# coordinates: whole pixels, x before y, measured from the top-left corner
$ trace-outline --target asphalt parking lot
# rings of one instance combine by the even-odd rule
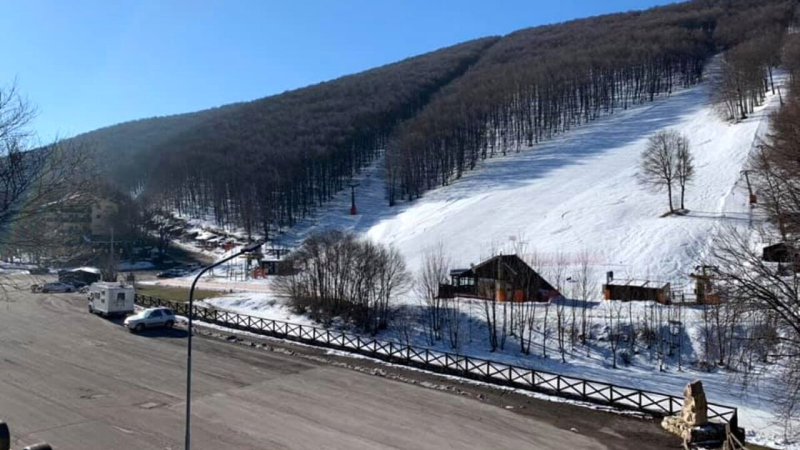
[[[630,444],[630,448],[643,448],[639,439],[627,439],[607,423],[622,423],[632,429],[656,426],[651,423],[622,418],[571,406],[539,402],[538,410],[524,415],[470,397],[422,387],[277,352],[267,352],[199,336],[194,342],[193,449],[489,449],[622,448],[619,443]],[[0,418],[11,425],[13,449],[48,440],[57,450],[128,449],[183,449],[186,335],[184,330],[151,331],[141,335],[130,334],[116,323],[87,314],[85,297],[78,294],[33,294],[23,289],[0,301]],[[584,434],[566,427],[570,415],[598,416],[598,432]],[[563,420],[559,423],[549,420],[548,407]]]

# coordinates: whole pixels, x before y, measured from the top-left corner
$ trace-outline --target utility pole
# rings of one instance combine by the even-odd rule
[[[748,189],[749,195],[749,203],[752,208],[754,206],[753,205],[757,203],[757,199],[755,194],[753,193],[751,183],[749,179],[749,173],[753,171],[748,169],[746,170],[742,170],[741,173],[744,174],[746,181]]]
[[[351,200],[350,215],[356,215],[357,213],[357,209],[355,203],[355,187],[359,187],[360,183],[355,183],[351,182],[349,185],[351,188]]]

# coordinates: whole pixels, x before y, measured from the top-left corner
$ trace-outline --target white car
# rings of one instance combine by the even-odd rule
[[[164,307],[157,307],[145,309],[134,315],[127,317],[124,321],[124,326],[132,332],[139,332],[143,331],[147,328],[157,328],[161,327],[168,328],[172,328],[175,323],[175,314],[171,309]]]
[[[70,293],[76,291],[76,287],[71,284],[60,282],[50,282],[52,283],[47,283],[42,286],[41,292],[46,293],[61,293],[65,292]]]

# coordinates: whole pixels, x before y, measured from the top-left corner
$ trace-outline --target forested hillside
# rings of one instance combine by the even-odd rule
[[[195,112],[162,117],[156,117],[132,121],[106,127],[76,136],[68,141],[83,142],[91,146],[97,154],[100,161],[100,167],[104,169],[115,185],[123,189],[132,189],[143,181],[146,168],[150,167],[144,153],[187,130],[200,125],[214,117],[232,112],[243,104],[237,103]]]
[[[96,144],[110,176],[121,188],[145,187],[143,199],[185,214],[212,214],[220,225],[243,227],[249,234],[268,234],[277,227],[290,226],[347,186],[349,179],[385,150],[388,203],[418,198],[429,189],[452,182],[486,158],[536,144],[603,116],[646,102],[700,82],[703,68],[711,56],[725,51],[726,77],[719,90],[719,100],[732,120],[744,117],[763,97],[765,90],[760,74],[778,64],[782,39],[796,7],[795,0],[697,0],[643,11],[615,14],[522,30],[501,38],[492,37],[471,41],[350,76],[250,102],[181,115],[130,122],[78,136]]]
[[[344,187],[350,177],[372,160],[397,123],[412,116],[425,105],[432,94],[468,69],[497,38],[485,38],[451,47],[354,75],[245,104],[226,114],[221,114],[150,149],[145,155],[153,163],[148,174],[147,191],[176,210],[184,213],[213,212],[218,223],[239,225],[249,233],[256,231],[268,234],[272,224],[289,225]]]
[[[532,145],[603,115],[671,93],[678,87],[687,87],[700,81],[703,67],[708,58],[717,52],[769,34],[780,36],[792,17],[795,2],[760,0],[700,0],[643,11],[610,15],[519,31],[502,39],[486,53],[472,70],[441,91],[419,115],[402,125],[391,141],[387,157],[387,184],[390,205],[400,198],[413,199],[430,189],[459,178],[483,159]]]

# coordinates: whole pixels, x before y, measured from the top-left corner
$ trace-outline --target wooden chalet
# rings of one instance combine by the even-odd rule
[[[545,301],[559,295],[558,291],[520,258],[516,255],[499,255],[468,269],[458,269],[450,271],[451,283],[439,285],[439,298],[469,297],[487,300],[523,302],[530,301]]]

